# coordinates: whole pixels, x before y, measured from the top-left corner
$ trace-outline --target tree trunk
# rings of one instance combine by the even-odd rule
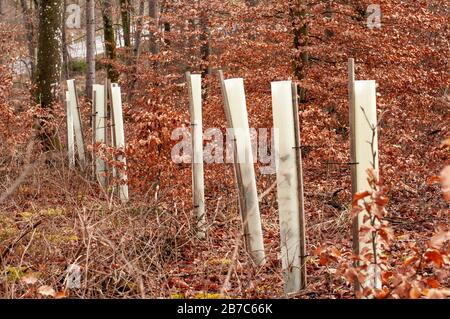
[[[27,0],[20,0],[23,13],[26,32],[27,44],[28,54],[30,61],[30,76],[32,81],[36,80],[35,79],[36,68],[35,55],[34,33],[33,20],[33,15],[31,10],[28,5]]]
[[[40,0],[39,21],[38,57],[36,78],[37,90],[37,100],[41,107],[52,110],[54,104],[58,86],[60,80],[61,64],[60,36],[61,34],[61,16],[62,0]],[[57,137],[55,128],[52,127],[50,121],[51,113],[48,118],[41,118],[38,127],[40,136],[46,150],[59,149],[59,141]]]
[[[306,71],[309,64],[309,54],[306,48],[308,45],[308,41],[309,27],[306,21],[307,12],[305,6],[305,0],[294,0],[292,4],[291,3],[290,13],[292,20],[293,29],[294,37],[294,47],[297,52],[300,52],[299,56],[295,56],[293,60],[293,70],[296,77],[300,81],[304,79],[306,75]],[[303,87],[299,87],[299,98],[301,102],[306,102],[306,91]]]
[[[96,39],[95,30],[96,25],[95,20],[95,0],[86,0],[86,35],[87,40],[86,47],[86,61],[87,65],[86,80],[86,95],[90,101],[93,99],[92,87],[95,82],[95,64],[96,66],[95,56],[96,44],[95,37]]]
[[[145,13],[144,11],[145,9],[145,0],[140,0],[139,3],[139,15],[136,21],[136,30],[134,36],[134,41],[133,54],[135,58],[139,56],[140,47],[143,23],[143,17]]]
[[[130,0],[120,0],[121,14],[122,24],[122,28],[124,40],[124,45],[128,50],[131,46],[131,5]]]
[[[131,75],[132,77],[130,81],[127,97],[127,101],[130,102],[132,98],[134,89],[137,79],[138,68],[137,67],[140,54],[141,34],[142,33],[143,19],[145,7],[145,0],[140,0],[139,5],[139,15],[136,22],[136,30],[134,36],[133,59],[133,67]]]
[[[103,0],[102,13],[104,30],[105,52],[106,58],[110,59],[107,63],[107,74],[112,83],[117,83],[119,78],[119,74],[117,70],[113,64],[116,59],[116,44],[113,26],[112,15],[112,0]]]
[[[150,35],[150,52],[153,54],[159,54],[160,50],[158,41],[156,36],[155,35],[156,32],[159,32],[160,9],[160,8],[158,0],[149,0],[149,15],[151,19],[150,24],[154,27],[149,30],[151,30]]]
[[[69,79],[70,75],[69,68],[69,55],[67,45],[66,21],[65,18],[65,10],[63,9],[62,12],[62,27],[61,25],[62,31],[61,35],[62,37],[62,52],[63,66],[62,68],[63,80],[65,80]],[[64,8],[66,8],[67,4],[67,0],[63,0],[63,8]]]
[[[203,70],[203,75],[207,75],[211,74],[211,66],[209,60],[211,53],[211,34],[209,26],[208,12],[205,11],[201,13],[200,22],[200,26],[201,32],[200,36],[201,46],[201,57],[204,62],[205,66]]]

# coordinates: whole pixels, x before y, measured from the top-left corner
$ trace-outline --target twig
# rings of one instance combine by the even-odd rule
[[[4,258],[8,255],[9,251],[10,253],[14,247],[15,246],[28,234],[38,227],[41,223],[42,225],[43,220],[42,219],[38,221],[29,228],[24,231],[14,242],[8,245],[2,253],[0,257],[0,263],[3,262]]]
[[[22,171],[22,172],[16,180],[1,194],[0,199],[0,204],[2,204],[8,197],[12,195],[17,188],[22,184],[26,177],[27,177],[34,167],[34,163],[30,163],[31,154],[34,146],[34,142],[32,141],[28,144],[27,148],[25,162],[26,163]]]

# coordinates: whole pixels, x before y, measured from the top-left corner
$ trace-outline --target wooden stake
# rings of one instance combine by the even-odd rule
[[[66,102],[66,112],[67,134],[67,141],[68,151],[69,167],[74,169],[75,165],[75,155],[74,134],[74,130],[73,117],[70,104],[71,103],[70,99],[70,95],[68,91],[67,90],[65,94]]]
[[[354,92],[355,88],[355,66],[354,59],[350,58],[348,62],[348,83],[349,105],[349,113],[350,135],[350,162],[352,163],[351,167],[352,195],[352,199],[357,192],[357,186],[356,182],[357,176],[357,169],[355,135],[355,96]],[[358,218],[354,217],[352,223],[353,250],[356,256],[359,255],[359,227]],[[360,287],[357,283],[356,287]]]
[[[285,292],[290,293],[297,292],[303,288],[306,275],[304,273],[304,241],[304,224],[303,211],[303,195],[301,164],[301,155],[299,152],[300,141],[299,137],[298,124],[298,107],[295,101],[297,96],[293,90],[293,86],[291,81],[281,81],[279,82],[272,82],[272,99],[273,117],[275,133],[275,159],[277,171],[277,193],[279,210],[281,250],[282,265],[284,274],[285,284]]]
[[[113,115],[114,127],[115,139],[116,147],[120,149],[125,152],[126,148],[124,131],[124,127],[122,111],[122,103],[121,92],[120,88],[117,84],[113,83],[111,86],[111,96]],[[126,157],[123,155],[121,155],[116,159],[124,165],[119,171],[120,184],[119,189],[119,196],[122,203],[127,203],[129,199],[127,180],[126,167]]]
[[[186,74],[190,105],[189,109],[191,121],[192,155],[192,167],[193,199],[193,206],[197,221],[197,237],[203,240],[206,236],[206,220],[205,209],[204,186],[203,150],[203,137],[202,114],[202,103],[201,80],[201,74],[195,74],[191,75],[189,71]]]
[[[83,170],[86,166],[86,160],[84,139],[83,135],[82,126],[81,114],[76,91],[75,80],[67,80],[67,83],[70,100],[71,114],[72,112],[74,130],[78,156],[79,164]]]
[[[299,115],[298,98],[297,85],[294,83],[292,83],[292,90],[293,110],[294,120],[295,140],[296,158],[297,170],[298,190],[297,190],[299,201],[299,218],[300,242],[301,278],[301,289],[305,289],[307,284],[306,259],[307,259],[306,246],[306,225],[304,203],[304,191],[303,168],[302,158],[301,139],[300,130]]]
[[[106,125],[105,102],[105,89],[103,85],[99,85],[95,84],[93,88],[94,99],[93,100],[95,113],[94,122],[94,128],[93,132],[95,133],[94,150],[97,143],[104,144],[106,143]],[[101,159],[97,157],[95,163],[95,170],[97,178],[101,186],[104,188],[106,187],[106,166],[105,162]]]
[[[235,79],[223,80],[223,73],[219,72],[224,98],[225,115],[229,118],[229,126],[233,129],[235,142],[234,143],[234,156],[239,193],[242,198],[241,200],[242,217],[247,245],[247,249],[256,265],[263,265],[265,262],[265,256],[263,239],[261,222],[259,210],[259,205],[254,168],[249,126],[248,125],[248,120],[243,79]]]
[[[110,130],[110,137],[109,144],[112,148],[116,148],[115,130],[114,125],[114,114],[112,104],[111,83],[110,79],[106,79],[105,82],[106,82],[105,91],[105,106],[107,114],[109,120]],[[117,173],[116,168],[113,164],[111,172],[111,179],[113,180],[117,177]],[[111,193],[113,196],[116,192],[116,188],[114,183],[110,183],[111,187]],[[112,160],[115,161],[115,157],[116,156],[112,155]],[[109,101],[109,107],[108,104],[108,99]]]

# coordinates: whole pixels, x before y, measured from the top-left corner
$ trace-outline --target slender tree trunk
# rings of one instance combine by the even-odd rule
[[[36,68],[35,53],[34,35],[33,18],[33,14],[31,10],[28,5],[27,0],[20,0],[24,18],[24,23],[26,31],[28,54],[30,62],[30,76],[33,82],[35,79]]]
[[[3,0],[0,0],[0,15],[3,15]]]
[[[63,0],[62,21],[62,27],[61,25],[62,31],[61,35],[62,37],[62,53],[63,65],[62,69],[63,79],[67,80],[70,76],[69,67],[69,55],[67,45],[66,21],[65,18],[65,9],[67,5],[67,0]]]
[[[150,52],[153,54],[159,54],[160,50],[159,44],[157,38],[154,34],[155,32],[159,32],[160,8],[159,1],[157,0],[149,0],[149,16],[152,20],[150,23],[152,26],[150,34]]]
[[[302,80],[306,77],[307,68],[309,64],[309,54],[306,48],[308,45],[308,41],[309,27],[306,21],[307,13],[304,0],[294,0],[292,4],[291,3],[290,13],[292,20],[293,29],[294,37],[294,49],[300,54],[294,57],[293,62],[293,70],[295,75],[298,80]],[[304,87],[299,87],[299,97],[301,102],[306,102],[306,91]]]
[[[135,58],[139,56],[139,53],[141,44],[141,40],[143,23],[143,17],[145,13],[144,11],[145,9],[145,0],[139,0],[139,15],[136,21],[136,30],[134,34],[134,41],[133,54]]]
[[[86,95],[90,101],[93,99],[92,87],[95,82],[95,75],[96,77],[95,68],[96,63],[95,56],[96,44],[95,37],[96,39],[95,30],[96,25],[95,20],[95,0],[86,0],[86,33],[87,37],[86,50],[86,60],[87,64],[86,81]]]
[[[120,0],[121,17],[122,21],[122,28],[124,40],[124,44],[127,49],[131,47],[131,5],[130,0]]]
[[[119,78],[119,74],[117,70],[113,64],[116,59],[116,44],[113,26],[112,13],[112,0],[103,0],[102,13],[104,30],[105,52],[106,58],[110,59],[107,65],[107,74],[112,83],[116,83]]]
[[[139,0],[139,14],[136,23],[136,30],[134,36],[133,59],[133,68],[127,96],[127,101],[130,102],[132,98],[135,85],[137,81],[138,63],[139,58],[140,54],[141,40],[143,21],[144,12],[145,8],[145,0]]]
[[[39,21],[38,57],[36,78],[37,90],[37,100],[42,108],[50,109],[50,114],[53,108],[60,78],[61,66],[61,49],[60,51],[61,40],[59,36],[61,35],[61,16],[62,0],[40,0]],[[57,137],[56,130],[51,126],[50,117],[41,119],[38,127],[40,136],[46,150],[56,149],[60,149],[59,141]]]
[[[201,46],[201,57],[204,62],[205,66],[203,70],[203,74],[206,75],[211,74],[211,68],[209,59],[211,54],[211,34],[209,26],[208,12],[205,11],[201,13],[200,20],[200,26],[201,32],[200,36]]]

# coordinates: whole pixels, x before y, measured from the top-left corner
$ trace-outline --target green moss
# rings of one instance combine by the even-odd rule
[[[44,210],[40,211],[40,214],[45,216],[52,217],[64,216],[66,213],[65,209],[63,208],[57,207],[55,208],[51,208]]]
[[[27,267],[24,266],[20,267],[7,266],[4,270],[4,271],[6,274],[7,280],[10,281],[15,282],[13,281],[20,280],[26,273]]]

